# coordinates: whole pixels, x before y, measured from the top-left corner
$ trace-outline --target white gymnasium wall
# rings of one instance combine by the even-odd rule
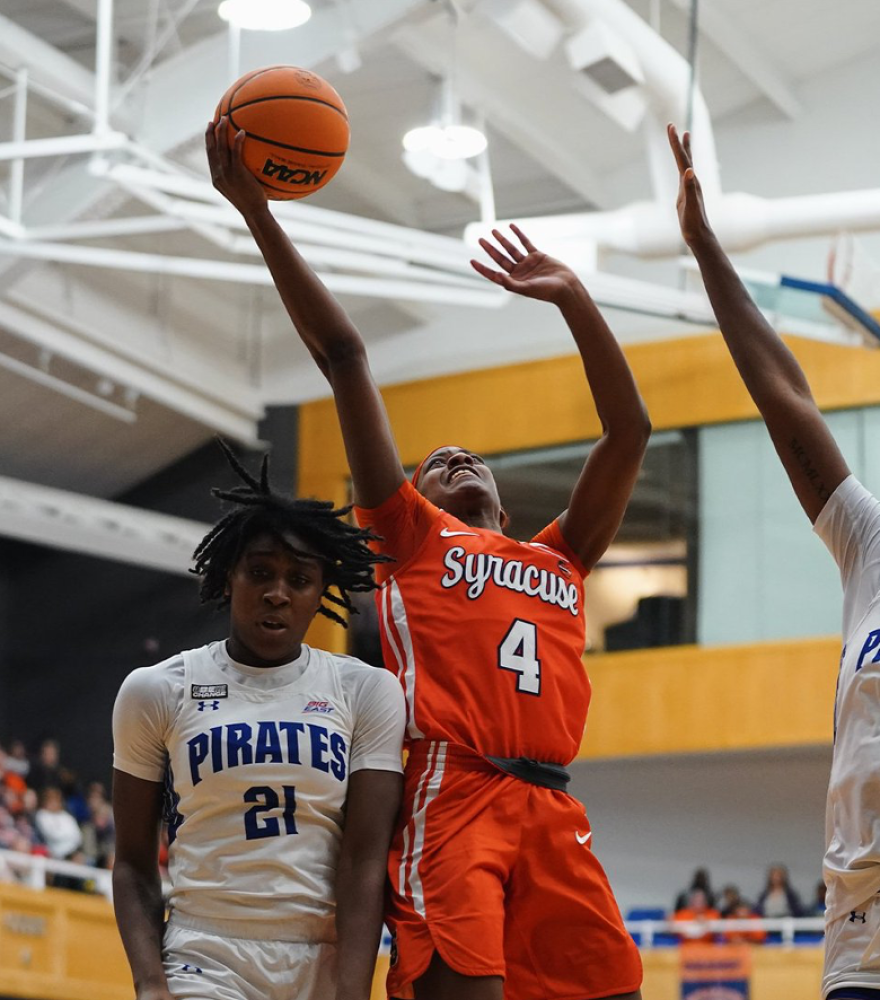
[[[792,490],[762,422],[748,422],[699,429],[699,576],[697,637],[700,644],[745,643],[784,638],[837,634],[840,630],[841,595],[838,571],[826,548],[815,535]],[[826,419],[853,472],[874,492],[880,492],[880,408],[829,413]]]
[[[628,761],[582,762],[573,765],[572,793],[585,803],[593,831],[593,848],[607,872],[623,913],[635,906],[672,907],[676,893],[687,885],[695,867],[708,867],[715,890],[732,881],[753,901],[763,886],[768,865],[780,862],[789,866],[793,884],[808,903],[821,876],[825,795],[832,751],[829,747],[786,751],[689,755]]]

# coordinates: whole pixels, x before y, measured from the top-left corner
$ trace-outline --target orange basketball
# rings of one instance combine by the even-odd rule
[[[224,114],[229,120],[229,142],[233,142],[238,131],[246,131],[243,152],[244,163],[264,187],[270,199],[285,200],[302,198],[318,190],[331,180],[341,166],[349,144],[350,132],[346,109],[336,90],[319,76],[307,70],[291,66],[273,66],[247,73],[234,83],[221,98],[215,113],[215,124]]]

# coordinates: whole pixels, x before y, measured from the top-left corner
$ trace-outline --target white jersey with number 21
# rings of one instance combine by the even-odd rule
[[[331,942],[335,940],[334,886],[349,775],[360,769],[401,771],[401,746],[405,716],[402,691],[393,675],[355,659],[304,646],[297,661],[274,668],[249,667],[230,660],[224,642],[216,642],[131,673],[122,685],[114,711],[115,768],[148,781],[165,781],[169,836],[170,904],[174,921],[231,936],[283,941]]]

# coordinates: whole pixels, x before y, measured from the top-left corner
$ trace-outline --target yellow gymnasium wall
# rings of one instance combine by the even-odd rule
[[[603,712],[593,714],[581,755],[588,757],[824,743],[830,739],[830,713],[838,651],[835,639],[718,649],[692,648],[590,657],[588,663],[596,700],[603,703]],[[385,387],[383,394],[404,464],[413,466],[432,448],[445,443],[459,444],[487,454],[538,448],[595,438],[601,431],[578,356],[568,356]],[[626,352],[656,430],[756,419],[758,415],[718,333],[628,346]],[[785,337],[805,371],[820,407],[828,410],[880,404],[880,354],[799,338]],[[345,502],[348,497],[348,471],[332,399],[325,399],[301,407],[299,431],[299,493]],[[796,678],[798,683],[780,690],[797,690],[803,703],[784,727],[772,712],[779,699],[770,688],[774,671],[765,670],[770,660],[785,667],[774,675]],[[310,642],[343,651],[346,639],[340,628],[321,618],[310,633]],[[639,724],[602,731],[601,720],[636,719]],[[731,732],[731,717],[741,720],[739,729]]]
[[[104,898],[58,889],[39,891],[21,885],[0,885],[0,994],[25,1000],[128,1000],[133,994],[131,975],[116,928],[111,904]]]
[[[751,972],[749,986],[751,1000],[802,1000],[816,996],[821,977],[823,954],[821,947],[800,947],[792,949],[763,948],[758,946],[751,949]],[[651,1000],[680,1000],[681,992],[680,952],[677,947],[641,953],[644,969],[643,995]],[[388,956],[380,956],[374,977],[371,1000],[386,1000],[384,985],[388,967]]]

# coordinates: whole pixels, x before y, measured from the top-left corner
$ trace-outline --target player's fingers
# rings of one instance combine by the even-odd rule
[[[504,248],[514,261],[519,262],[524,258],[524,254],[499,230],[493,228],[492,234]]]
[[[470,264],[480,275],[495,283],[503,286],[507,276],[488,267],[479,261],[471,259]]]
[[[244,130],[240,130],[235,134],[233,149],[233,155],[236,162],[241,164],[243,157],[243,148],[246,137],[246,133]]]
[[[219,120],[214,130],[215,136],[215,143],[219,160],[228,160],[229,153],[228,132],[228,119],[223,115]]]
[[[511,271],[514,266],[514,262],[512,261],[494,245],[484,238],[480,238],[479,243],[483,250],[505,271]]]
[[[667,132],[669,143],[671,148],[680,174],[682,174],[688,165],[686,155],[676,128],[671,122],[667,127]]]
[[[688,165],[693,166],[693,160],[691,150],[691,135],[689,131],[685,131],[683,138],[683,146]]]
[[[511,228],[518,238],[527,252],[531,253],[538,252],[537,248],[533,245],[529,239],[516,224],[511,223]]]
[[[225,173],[222,152],[224,147],[218,143],[217,134],[217,126],[213,123],[209,123],[206,130],[205,140],[206,144],[206,152],[209,166],[209,170],[212,183],[216,186],[223,183]]]

